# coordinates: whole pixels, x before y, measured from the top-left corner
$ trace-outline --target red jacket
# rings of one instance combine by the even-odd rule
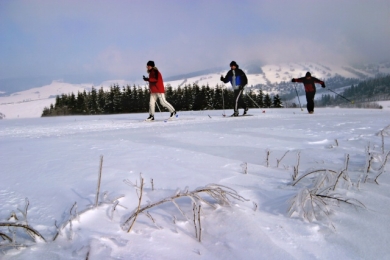
[[[305,92],[316,92],[316,90],[315,83],[321,84],[323,88],[324,86],[324,82],[314,77],[309,78],[303,77],[302,78],[294,79],[295,81],[292,82],[299,82],[304,84]]]
[[[150,92],[153,93],[165,93],[164,85],[162,76],[160,72],[155,68],[152,68],[149,72],[149,84]]]

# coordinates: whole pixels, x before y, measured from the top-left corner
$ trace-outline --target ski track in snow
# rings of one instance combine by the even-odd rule
[[[339,170],[343,167],[346,153],[350,155],[349,170],[354,179],[363,171],[365,163],[365,150],[368,144],[374,149],[379,150],[382,141],[375,134],[390,123],[389,111],[353,109],[317,109],[313,116],[295,109],[266,109],[266,113],[252,108],[254,116],[228,119],[221,117],[222,111],[182,112],[177,119],[169,121],[142,122],[146,114],[87,116],[9,120],[0,120],[0,165],[2,180],[0,184],[0,220],[6,220],[12,211],[24,208],[26,197],[30,203],[28,217],[29,223],[50,240],[55,232],[54,222],[61,223],[67,219],[72,206],[76,201],[78,212],[93,204],[95,199],[99,156],[104,155],[101,195],[106,191],[109,198],[125,195],[111,219],[111,206],[107,205],[85,213],[73,222],[73,231],[64,228],[56,242],[37,244],[22,250],[7,250],[2,259],[84,259],[89,251],[90,259],[183,259],[264,259],[387,259],[381,256],[388,256],[388,217],[390,210],[386,206],[390,200],[389,186],[390,178],[386,172],[379,180],[381,185],[363,183],[359,191],[352,189],[345,192],[367,205],[367,210],[344,207],[335,210],[330,217],[336,231],[328,225],[329,221],[316,221],[309,223],[295,216],[287,217],[288,202],[300,188],[291,186],[291,176],[300,154],[300,175],[310,169],[327,168]],[[158,225],[141,215],[129,235],[119,226],[137,205],[138,199],[134,188],[123,183],[123,179],[138,180],[141,172],[146,182],[143,205],[173,195],[177,188],[183,190],[187,185],[190,190],[214,182],[232,188],[249,201],[232,203],[232,207],[219,206],[215,209],[202,205],[202,244],[195,239],[193,223],[181,215],[172,203],[164,204],[150,211]],[[177,203],[192,218],[191,200],[184,198]],[[156,189],[152,191],[150,181],[152,177]],[[162,121],[166,114],[155,114]],[[390,148],[386,139],[386,151]],[[244,165],[248,167],[244,175]]]

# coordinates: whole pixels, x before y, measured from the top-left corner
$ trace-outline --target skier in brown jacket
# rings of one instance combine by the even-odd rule
[[[294,78],[293,77],[292,82],[299,82],[304,84],[305,92],[306,92],[307,108],[309,114],[313,114],[314,112],[314,99],[316,91],[315,83],[321,84],[322,87],[325,88],[325,83],[322,81],[314,77],[312,77],[310,72],[307,72],[305,76],[305,77],[298,78]]]

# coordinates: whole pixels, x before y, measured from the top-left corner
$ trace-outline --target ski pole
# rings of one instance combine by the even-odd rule
[[[225,112],[224,101],[224,85],[223,83],[222,90],[222,95],[223,109],[223,116],[225,117],[226,116]]]
[[[254,104],[257,104],[255,105],[259,108],[261,108],[251,97],[250,95],[246,94],[246,96],[250,98]]]
[[[341,95],[331,89],[327,89],[330,91],[344,99],[347,100],[347,101],[352,103],[353,105],[354,103],[354,101],[352,101]]]
[[[295,85],[294,86],[296,93],[299,103],[301,110],[302,111],[303,111],[300,101],[298,93]]]

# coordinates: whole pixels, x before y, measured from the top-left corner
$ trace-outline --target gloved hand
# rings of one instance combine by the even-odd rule
[[[294,78],[290,81],[292,82],[296,82],[295,78]]]
[[[326,87],[324,83],[322,86],[322,88],[325,88]]]
[[[224,78],[221,74],[220,80],[223,81],[224,81]]]
[[[149,78],[148,78],[144,76],[143,77],[144,82],[145,81],[149,81]]]
[[[239,90],[243,90],[244,88],[244,86],[239,86]]]

